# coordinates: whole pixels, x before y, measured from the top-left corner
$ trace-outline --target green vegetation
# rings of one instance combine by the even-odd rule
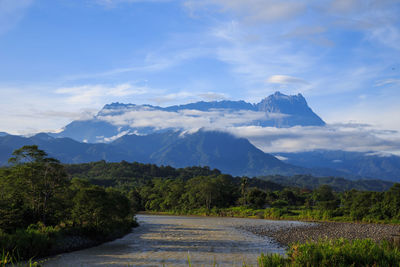
[[[393,182],[381,180],[366,179],[356,180],[350,180],[339,177],[316,177],[309,175],[296,175],[292,176],[272,175],[267,176],[263,176],[258,178],[260,179],[276,183],[287,186],[305,188],[311,189],[315,189],[323,185],[329,185],[333,190],[341,192],[350,190],[354,189],[364,191],[384,191],[388,190],[392,185],[393,187]]]
[[[212,170],[208,167],[189,167],[181,169],[176,169],[169,166],[157,166],[153,164],[143,164],[135,162],[131,163],[122,160],[120,163],[108,163],[104,161],[95,162],[78,164],[69,164],[65,165],[65,169],[70,176],[90,180],[91,183],[99,185],[110,186],[123,186],[130,187],[139,185],[155,178],[172,179],[181,179],[186,180],[198,176],[208,176],[221,174],[220,170]]]
[[[286,257],[278,254],[262,255],[258,258],[259,266],[266,267],[318,266],[352,266],[357,267],[370,266],[391,267],[400,266],[400,250],[387,242],[383,242],[378,244],[369,239],[349,241],[342,239],[337,240],[326,240],[313,243],[299,244],[295,244],[290,247]]]
[[[212,170],[208,167],[189,167],[176,169],[169,166],[159,166],[152,164],[143,164],[135,162],[131,163],[124,161],[119,163],[102,161],[79,164],[66,164],[65,168],[68,174],[72,177],[77,177],[87,179],[95,184],[105,186],[129,186],[127,187],[137,186],[155,178],[172,179],[180,179],[185,180],[199,176],[208,176],[221,174],[220,170],[214,169]],[[336,177],[316,177],[309,175],[296,175],[292,176],[270,175],[251,179],[248,179],[249,186],[272,190],[279,190],[288,187],[304,188],[313,190],[323,185],[328,185],[335,191],[339,192],[348,191],[354,189],[361,191],[375,191],[379,192],[386,191],[393,186],[392,182],[380,180],[358,180],[354,181]],[[238,179],[240,184],[240,177]]]
[[[185,214],[282,219],[354,221],[400,223],[400,184],[394,184],[388,191],[380,192],[351,190],[342,192],[333,190],[330,185],[321,185],[312,190],[304,187],[283,186],[273,182],[243,177],[233,177],[205,167],[192,167],[177,169],[167,166],[158,167],[151,164],[129,163],[124,161],[120,163],[108,163],[104,161],[73,165],[62,165],[55,159],[47,157],[46,153],[35,146],[26,146],[13,152],[9,167],[0,169],[0,247],[4,255],[25,259],[64,251],[70,249],[57,247],[65,238],[79,236],[98,243],[128,232],[134,224],[133,216],[136,211],[158,212],[172,214]],[[276,256],[272,256],[265,261],[282,261]],[[342,241],[343,246],[356,246]],[[331,243],[332,248],[339,245]],[[324,242],[317,245],[322,247]]]
[[[125,193],[113,188],[104,188],[79,179],[69,179],[64,167],[55,159],[47,157],[46,153],[35,146],[25,146],[15,151],[9,161],[11,166],[0,170],[0,251],[12,258],[27,259],[34,257],[47,255],[53,251],[58,251],[58,246],[66,236],[78,236],[87,238],[96,243],[128,231],[134,225],[132,205]]]
[[[386,192],[367,192],[354,190],[343,192],[335,192],[327,185],[321,186],[313,191],[299,188],[285,188],[281,190],[269,190],[249,186],[246,178],[242,178],[242,183],[238,183],[235,179],[227,175],[216,175],[218,176],[196,177],[185,181],[178,179],[154,179],[141,186],[136,187],[134,193],[136,203],[140,204],[139,210],[155,212],[166,212],[172,214],[182,214],[245,217],[251,217],[271,219],[331,220],[340,221],[354,221],[400,223],[400,184],[396,184]]]
[[[158,166],[150,164],[130,163],[123,161],[119,163],[108,163],[102,161],[83,164],[65,165],[69,176],[85,179],[97,185],[110,186],[126,192],[137,211],[160,212],[171,214],[181,214],[246,217],[277,219],[323,220],[400,223],[400,185],[379,181],[350,181],[339,178],[317,178],[306,175],[292,176],[295,186],[288,185],[289,177],[279,176],[264,177],[267,181],[259,179],[226,175],[217,170],[212,170],[207,167],[191,167],[176,169],[169,166]],[[375,191],[341,190],[336,190],[341,187],[346,189],[355,188],[363,188],[388,189],[384,192]],[[283,182],[283,186],[274,181]],[[323,184],[324,181],[330,185]]]
[[[10,253],[6,253],[3,251],[1,255],[0,253],[0,267],[12,266],[13,267],[39,267],[41,266],[38,262],[34,261],[31,259],[26,262],[18,262],[18,258],[14,257],[12,257]]]

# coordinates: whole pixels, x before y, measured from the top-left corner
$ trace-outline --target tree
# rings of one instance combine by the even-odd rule
[[[248,192],[247,197],[247,201],[250,206],[250,207],[258,209],[263,208],[266,202],[266,200],[267,194],[263,191],[257,188],[253,188]]]
[[[59,219],[55,210],[61,210],[57,207],[62,204],[61,198],[67,183],[67,175],[63,167],[58,160],[48,157],[44,151],[39,149],[37,145],[25,146],[12,152],[13,157],[8,160],[11,165],[9,176],[18,184],[19,193],[23,195],[24,201],[29,207],[32,213],[31,223],[42,221],[45,225],[48,221],[52,224],[57,224]]]
[[[247,177],[243,177],[241,181],[241,205],[245,205],[244,206],[247,204],[246,197],[247,190],[248,184],[248,179]]]
[[[89,187],[82,188],[78,191],[73,200],[74,206],[72,210],[72,217],[75,223],[76,222],[83,227],[83,225],[92,226],[99,229],[103,226],[107,224],[107,220],[110,219],[109,217],[111,209],[108,204],[107,194],[105,190],[101,187],[97,186],[91,186]]]
[[[27,221],[26,218],[30,218],[30,214],[29,210],[25,204],[25,200],[24,193],[26,190],[20,180],[17,180],[12,177],[9,170],[0,170],[0,229],[1,229],[7,232],[11,232],[17,228],[21,227],[25,227],[29,225],[31,221]]]
[[[388,217],[393,218],[400,219],[400,183],[396,183],[385,193],[383,203],[384,209]]]
[[[295,205],[297,200],[297,197],[293,191],[287,188],[285,188],[285,189],[281,191],[280,196],[281,199],[285,201],[290,205]]]
[[[328,185],[323,185],[314,191],[314,200],[316,201],[317,205],[320,209],[331,211],[335,210],[338,206],[340,203],[339,199],[337,198],[333,192],[332,188]]]

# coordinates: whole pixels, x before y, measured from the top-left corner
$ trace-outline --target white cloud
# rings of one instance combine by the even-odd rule
[[[378,81],[374,84],[377,86],[394,85],[400,85],[400,79],[390,78],[392,79],[387,79]]]
[[[154,97],[150,98],[150,100],[158,104],[159,105],[166,104],[164,103],[176,102],[177,100],[181,100],[181,101],[185,99],[185,100],[192,99],[196,96],[196,94],[191,92],[186,91],[182,91],[180,92],[167,94]]]
[[[249,93],[269,93],[277,89],[285,88],[287,93],[302,92],[307,92],[311,94],[330,95],[348,91],[365,90],[372,80],[382,75],[384,68],[382,63],[394,58],[394,54],[384,48],[378,49],[372,56],[370,50],[363,48],[369,45],[376,46],[384,45],[393,49],[399,49],[400,33],[397,26],[399,19],[398,13],[399,7],[394,1],[354,0],[299,1],[237,0],[208,0],[206,1],[186,1],[186,5],[193,13],[197,10],[200,15],[203,9],[209,15],[210,11],[224,12],[229,14],[225,20],[221,20],[211,29],[211,36],[220,41],[216,46],[216,58],[230,66],[234,77],[240,81],[242,87]],[[286,73],[296,77],[303,77],[308,83],[298,80],[296,85],[281,79],[274,79],[280,87],[276,88],[263,84],[265,78],[276,75],[276,73]],[[348,39],[347,35],[356,30],[361,44],[350,44],[350,47],[343,47],[342,39]],[[282,4],[282,9],[289,12],[276,13],[279,18],[286,18],[284,23],[275,22],[274,16],[260,15],[278,9]],[[345,50],[346,57],[337,61],[331,59],[341,55]],[[249,20],[258,21],[255,23],[245,23]],[[247,94],[247,99],[255,98]],[[257,20],[257,16],[265,19]],[[366,46],[363,42],[370,42]],[[338,46],[341,51],[336,51]],[[340,61],[349,61],[344,63]]]
[[[216,130],[227,131],[241,137],[247,138],[255,145],[266,152],[290,152],[317,149],[337,149],[349,151],[361,151],[400,152],[400,138],[399,131],[379,130],[383,129],[390,129],[390,125],[394,123],[400,124],[400,115],[398,106],[394,105],[387,110],[380,108],[382,113],[375,112],[376,107],[371,109],[367,103],[365,108],[360,109],[359,115],[347,111],[343,110],[342,118],[350,118],[362,123],[348,123],[330,124],[325,127],[302,127],[280,128],[251,126],[250,122],[264,119],[266,115],[260,112],[248,111],[211,110],[206,112],[195,110],[182,110],[178,112],[168,112],[151,108],[131,110],[121,114],[112,116],[108,112],[96,117],[119,126],[129,126],[133,128],[150,127],[157,129],[165,129],[169,128],[182,129],[191,132],[201,128]],[[15,89],[1,89],[4,98],[0,99],[0,112],[5,115],[0,117],[0,125],[7,125],[7,129],[0,129],[8,132],[22,134],[61,128],[73,119],[79,119],[83,111],[82,107],[87,106],[76,100],[84,88],[74,87],[59,89],[58,99],[51,95],[44,96],[34,90],[29,93],[22,93]],[[118,96],[133,93],[143,93],[139,90],[131,92],[132,88],[127,86],[98,86],[96,90],[83,93],[84,98],[90,95],[96,97],[100,92]],[[66,105],[64,94],[73,98],[74,106]],[[88,110],[84,113],[87,118],[91,118],[96,110]],[[128,132],[123,132],[111,138],[115,139]],[[188,97],[200,97],[198,93]],[[376,121],[374,125],[368,124],[369,121]],[[395,105],[397,100],[390,96]],[[183,92],[182,97],[189,96]],[[361,120],[367,116],[369,120]],[[13,131],[8,129],[24,129]],[[273,117],[277,114],[267,114]],[[369,113],[364,110],[370,109]],[[208,93],[213,96],[213,92]]]
[[[225,128],[237,125],[243,125],[255,120],[259,120],[265,117],[265,113],[252,111],[238,111],[232,112],[228,110],[212,110],[208,111],[190,110],[181,110],[177,112],[170,112],[149,108],[142,109],[130,110],[118,115],[110,115],[98,116],[97,119],[104,120],[118,126],[129,126],[133,128],[144,127],[151,127],[157,129],[162,129],[173,128],[186,130],[190,130],[204,128]]]
[[[237,23],[222,23],[215,27],[211,32],[211,36],[220,41],[215,51],[217,59],[227,64],[231,69],[234,77],[240,81],[242,85],[247,91],[262,87],[265,89],[265,78],[280,73],[286,73],[289,71],[295,73],[299,72],[300,70],[304,72],[310,69],[316,62],[316,57],[304,53],[303,51],[295,50],[293,44],[289,42],[276,43],[275,36],[263,35],[262,31],[257,30],[252,32],[260,38],[249,38],[247,26]],[[296,88],[301,90],[306,84],[301,82],[301,88]],[[269,92],[275,91],[270,86]]]
[[[282,152],[294,152],[321,149],[337,150],[366,152],[371,151],[377,151],[400,152],[400,134],[397,132],[388,132],[371,129],[367,127],[354,127],[351,125],[328,125],[325,127],[303,127],[279,128],[254,126],[232,127],[228,131],[240,137],[248,138],[252,143],[265,152],[271,153]]]
[[[68,95],[66,101],[72,104],[90,105],[99,103],[103,102],[102,100],[108,97],[121,97],[133,95],[142,95],[148,92],[148,88],[125,83],[114,86],[98,85],[86,85],[60,88],[55,90],[56,94]]]
[[[108,138],[100,137],[97,138],[102,139],[103,139],[104,142],[108,143],[113,141],[129,133],[128,129],[127,131],[123,131],[116,135]]]
[[[274,155],[275,157],[282,161],[284,161],[288,160],[288,158],[283,156],[278,155]]]
[[[81,80],[107,78],[129,73],[138,74],[151,74],[166,71],[174,67],[179,66],[188,61],[206,56],[208,56],[213,53],[213,49],[210,47],[196,46],[200,39],[197,35],[190,36],[186,33],[184,36],[180,36],[177,40],[171,40],[170,43],[165,43],[156,49],[154,48],[142,55],[143,57],[139,59],[134,59],[135,63],[127,66],[115,68],[94,73],[90,73],[67,75],[62,79],[66,81],[77,81]],[[187,43],[187,46],[181,47],[176,47],[177,44]],[[193,43],[188,43],[187,39],[192,40]],[[142,64],[137,64],[138,61],[142,61]]]
[[[221,93],[211,92],[206,92],[204,93],[200,93],[199,96],[200,97],[205,100],[208,101],[214,101],[223,100],[227,99],[226,95]]]
[[[303,79],[285,75],[271,75],[267,80],[267,82],[271,83],[280,84],[306,84],[308,83],[304,80]]]
[[[145,86],[140,86],[133,83],[131,84],[121,84],[113,86],[99,85],[89,85],[66,87],[55,89],[53,84],[42,84],[35,86],[29,86],[21,84],[17,85],[0,85],[0,113],[4,115],[0,117],[0,123],[3,127],[1,130],[15,134],[26,134],[45,131],[54,131],[63,127],[73,120],[83,120],[92,118],[105,103],[110,103],[114,101],[120,101],[129,97],[133,97],[137,98],[146,96],[147,92],[153,90]]]
[[[226,95],[222,93],[212,92],[203,92],[185,91],[181,91],[179,92],[167,94],[158,94],[149,98],[150,101],[154,102],[158,105],[162,105],[168,103],[180,103],[184,102],[188,103],[191,102],[195,102],[203,100],[208,101],[215,101],[227,99]]]
[[[305,127],[298,126],[287,128],[264,127],[251,125],[253,121],[265,119],[265,113],[245,110],[241,111],[219,110],[202,111],[196,110],[181,110],[177,112],[169,112],[150,108],[127,111],[121,114],[112,116],[110,115],[98,116],[97,118],[111,123],[118,126],[128,126],[135,129],[143,127],[150,127],[158,130],[165,129],[177,129],[189,132],[193,132],[199,129],[227,131],[239,137],[247,138],[256,146],[265,152],[271,153],[304,151],[318,149],[323,149],[353,151],[367,152],[371,151],[390,152],[400,152],[400,135],[398,131],[380,130],[368,124],[350,123],[330,124],[324,127],[311,126]]]

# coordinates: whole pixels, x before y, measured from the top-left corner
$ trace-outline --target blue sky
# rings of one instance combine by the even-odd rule
[[[302,93],[316,113],[329,123],[365,123],[376,129],[400,130],[400,2],[387,0],[314,0],[306,1],[242,0],[19,0],[0,0],[0,131],[20,134],[59,129],[72,120],[89,116],[108,103],[119,102],[141,104],[146,103],[164,106],[202,100],[241,99],[251,102],[257,102],[277,90],[287,94]]]

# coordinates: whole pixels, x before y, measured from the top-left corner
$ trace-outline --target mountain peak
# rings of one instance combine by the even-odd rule
[[[133,104],[126,104],[118,102],[112,102],[111,104],[107,104],[101,109],[103,110],[107,110],[122,109],[135,106],[137,105]]]
[[[266,127],[318,126],[325,125],[324,121],[309,108],[305,99],[301,94],[293,95],[287,95],[277,91],[275,93],[263,99],[260,103],[256,104],[249,103],[242,100],[238,101],[227,100],[217,101],[201,101],[193,103],[163,107],[146,104],[126,104],[118,102],[114,102],[106,105],[93,118],[86,120],[74,121],[67,125],[62,132],[56,135],[60,137],[69,137],[81,141],[86,141],[91,143],[104,142],[108,142],[124,134],[131,133],[147,134],[170,129],[184,129],[192,127],[197,128],[220,122],[227,121],[227,125],[240,126],[246,126],[250,125]],[[159,123],[161,115],[163,122]],[[187,124],[183,123],[188,120]]]
[[[300,103],[303,105],[307,105],[307,103],[305,99],[301,93],[299,93],[296,95],[288,95],[284,94],[279,91],[276,91],[275,93],[269,96],[262,101],[270,99],[271,100],[275,100],[288,101],[292,103]]]
[[[285,114],[286,117],[282,118],[277,127],[285,127],[298,125],[307,126],[311,125],[316,126],[322,126],[326,123],[316,114],[312,110],[308,105],[306,100],[302,94],[292,95],[287,95],[277,91],[275,93],[263,99],[260,103],[256,104],[257,111],[262,111],[268,113],[276,113]]]
[[[38,133],[31,137],[32,138],[39,140],[43,140],[48,141],[53,139],[55,138],[51,136],[46,133]]]

